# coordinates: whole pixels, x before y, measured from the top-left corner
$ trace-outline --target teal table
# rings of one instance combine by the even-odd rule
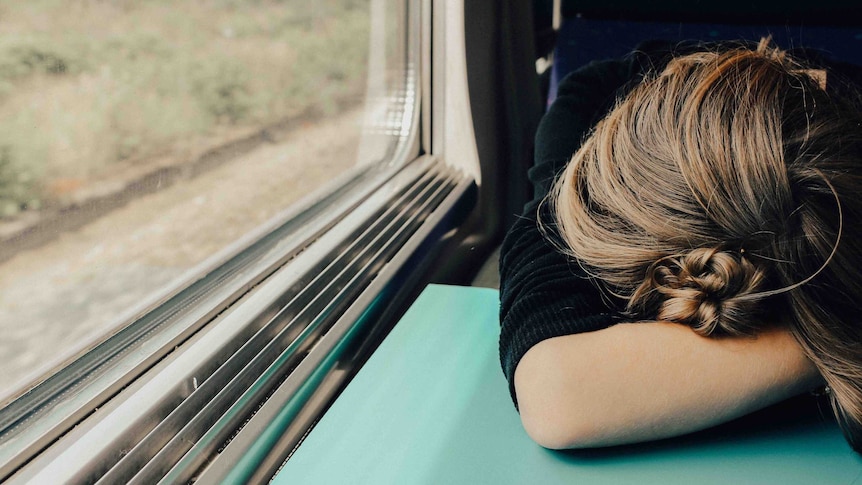
[[[539,447],[528,438],[512,405],[498,362],[498,296],[496,290],[432,285],[427,288],[274,479],[274,484],[501,484],[862,484],[862,460],[850,450],[833,421],[815,416],[794,416],[792,411],[774,408],[744,421],[688,436],[644,445],[578,452],[553,452]],[[771,418],[781,412],[791,417]]]

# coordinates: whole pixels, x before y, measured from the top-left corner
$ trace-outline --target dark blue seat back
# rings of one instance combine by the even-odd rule
[[[740,40],[757,41],[761,38],[770,35],[776,45],[785,49],[800,47],[815,49],[821,52],[826,60],[846,62],[862,66],[862,27],[853,27],[766,25],[644,22],[575,18],[565,19],[559,32],[550,83],[548,98],[549,105],[555,98],[559,81],[567,74],[593,60],[616,58],[624,55],[645,40],[660,39],[672,41],[695,40],[705,41]]]

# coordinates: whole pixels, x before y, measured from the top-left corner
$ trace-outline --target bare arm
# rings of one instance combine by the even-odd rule
[[[822,381],[817,371],[788,332],[775,330],[763,333],[755,339],[732,338],[714,339],[701,337],[683,325],[644,321],[636,324],[621,324],[598,331],[552,338],[533,346],[519,362],[515,372],[515,384],[523,424],[529,435],[540,445],[555,449],[606,446],[658,439],[698,430],[726,421],[816,387]]]

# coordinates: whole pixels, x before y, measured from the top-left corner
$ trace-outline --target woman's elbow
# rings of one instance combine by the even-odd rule
[[[551,419],[546,419],[546,416],[536,416],[522,412],[521,416],[522,424],[528,436],[539,445],[547,449],[556,450],[597,447],[597,433],[589,427],[589,423],[573,426],[569,422],[566,426]]]
[[[519,363],[515,375],[515,384],[522,424],[529,437],[538,444],[549,449],[585,448],[600,445],[602,434],[599,423],[589,417],[593,414],[573,396],[572,382],[563,386],[555,370],[554,364],[553,347],[542,342],[527,352]]]

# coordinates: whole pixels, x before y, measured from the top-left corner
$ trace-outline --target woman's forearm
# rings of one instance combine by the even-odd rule
[[[635,324],[620,324],[603,330],[545,340],[531,348],[520,361],[515,373],[515,385],[523,424],[529,435],[541,445],[553,449],[606,446],[658,439],[699,430],[734,418],[816,387],[821,378],[789,332],[777,330],[764,332],[756,338],[704,338],[682,325],[654,322],[642,322]]]

